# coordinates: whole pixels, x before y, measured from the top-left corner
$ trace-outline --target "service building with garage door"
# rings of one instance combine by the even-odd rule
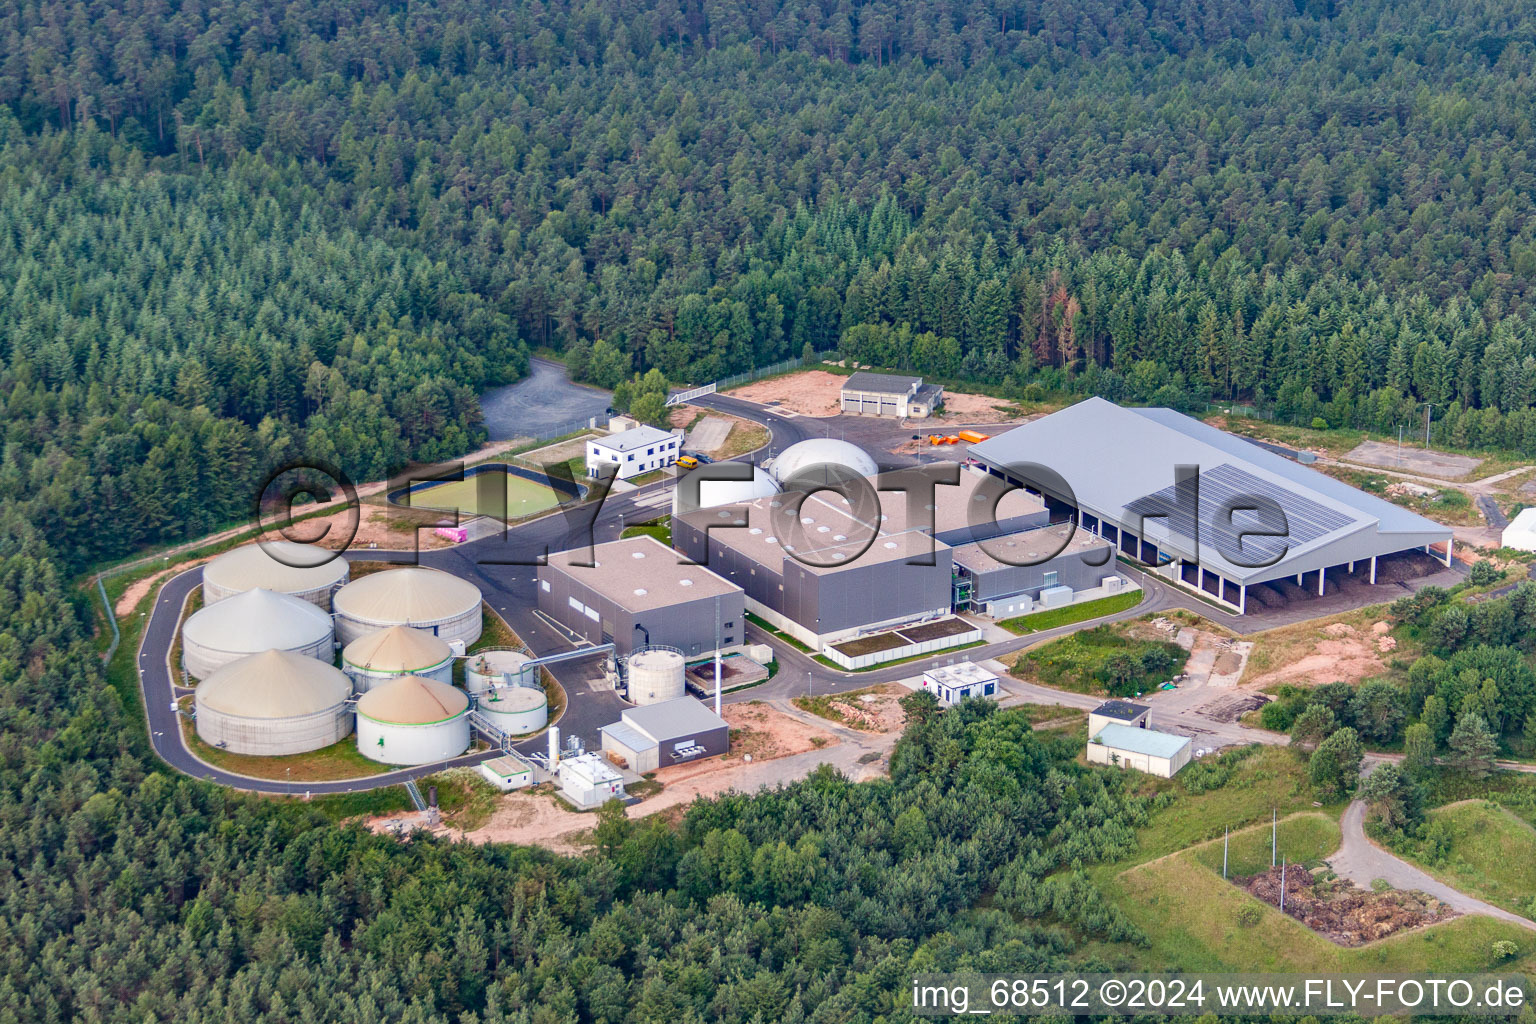
[[[857,371],[848,378],[840,390],[841,411],[845,413],[882,416],[896,418],[926,418],[941,404],[943,389],[937,385],[925,385],[921,377]]]
[[[676,764],[726,753],[729,746],[729,724],[694,697],[683,698],[623,710],[620,721],[601,729],[602,748],[605,754],[629,770],[641,774]]]
[[[662,645],[678,649],[688,659],[712,653],[745,642],[745,608],[742,588],[701,565],[688,564],[682,555],[651,537],[640,536],[549,554],[546,564],[537,568],[539,608],[545,615],[595,644],[613,642],[621,659],[639,647]],[[587,560],[590,550],[591,565],[578,564]]]

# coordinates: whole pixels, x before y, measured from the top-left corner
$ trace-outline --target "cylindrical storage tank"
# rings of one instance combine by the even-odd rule
[[[752,478],[744,480],[699,480],[698,485],[698,498],[696,502],[687,500],[688,478],[702,470],[695,470],[679,479],[673,491],[673,515],[680,515],[688,512],[730,504],[747,503],[762,497],[771,496],[780,492],[779,485],[768,471],[760,467],[752,466]]]
[[[525,667],[532,657],[524,650],[503,649],[483,650],[469,657],[465,663],[465,689],[476,696],[495,685],[508,685],[538,688],[541,684],[538,666],[531,668]]]
[[[677,699],[685,696],[685,663],[683,655],[675,650],[651,648],[634,652],[627,661],[628,683],[628,700],[637,705],[644,705]]]
[[[502,732],[514,735],[520,735],[536,732],[548,724],[548,703],[544,689],[521,686],[498,686],[477,697],[476,709]]]
[[[209,745],[236,753],[271,756],[300,753],[320,749],[343,740],[352,730],[353,713],[346,703],[352,694],[349,680],[331,665],[291,652],[271,650],[237,659],[211,673],[194,691],[196,735]]]
[[[463,691],[435,680],[417,676],[405,676],[376,687],[360,697],[356,706],[356,732],[359,752],[370,759],[392,765],[419,765],[448,759],[462,754],[470,744],[469,698]]]
[[[350,571],[347,559],[339,553],[309,545],[278,541],[238,547],[215,558],[204,567],[202,581],[204,603],[210,605],[239,593],[259,588],[287,594],[309,602],[329,612],[333,591],[348,582]]]
[[[481,593],[477,587],[448,573],[424,567],[414,566],[370,574],[353,581],[336,592],[333,598],[338,638],[346,645],[368,633],[397,625],[411,626],[447,641],[463,640],[466,645],[474,643],[481,635]]]
[[[444,640],[408,626],[393,626],[386,629],[371,632],[349,643],[343,650],[342,669],[351,680],[357,693],[364,693],[382,684],[406,675],[418,675],[449,684],[453,683],[453,653]]]
[[[187,619],[182,631],[183,663],[189,674],[198,679],[207,678],[213,671],[245,656],[273,649],[311,657],[329,664],[333,657],[332,617],[313,604],[295,597],[262,589],[255,589],[232,596],[200,610]]]
[[[769,468],[781,487],[789,486],[791,479],[802,472],[818,467],[836,466],[864,477],[872,477],[880,471],[878,465],[868,453],[849,442],[833,438],[818,437],[804,440],[789,446],[774,459]],[[825,484],[836,482],[835,471],[809,472],[805,483]]]

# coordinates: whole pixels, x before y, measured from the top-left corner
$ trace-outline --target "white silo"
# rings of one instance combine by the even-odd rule
[[[449,759],[463,753],[470,744],[469,699],[464,692],[444,683],[418,676],[405,676],[375,688],[358,698],[356,726],[358,750],[366,757],[386,764],[416,765]]]
[[[215,558],[204,567],[202,581],[204,603],[210,605],[239,593],[259,588],[292,595],[329,611],[333,591],[348,582],[350,571],[346,558],[334,552],[309,545],[278,541],[237,547]]]
[[[338,638],[346,645],[370,632],[398,625],[410,626],[449,641],[462,640],[466,645],[474,643],[481,635],[481,592],[474,585],[445,572],[418,566],[376,572],[355,580],[336,592],[333,598]]]
[[[200,610],[187,619],[182,631],[184,667],[196,679],[206,678],[215,670],[240,658],[272,649],[299,654],[331,663],[333,656],[332,617],[313,604],[295,597],[262,589],[256,589],[237,594]]]
[[[762,467],[753,466],[751,479],[737,480],[700,480],[698,486],[698,499],[696,503],[686,500],[685,490],[688,477],[703,471],[698,469],[680,478],[673,490],[673,515],[679,515],[700,509],[732,504],[748,503],[758,498],[771,496],[780,492],[780,487],[772,475]]]
[[[351,679],[357,692],[364,693],[379,685],[405,675],[419,675],[449,684],[453,683],[453,653],[447,642],[426,632],[407,626],[394,626],[369,633],[349,643],[343,650],[342,669]]]
[[[512,686],[497,685],[476,697],[476,710],[505,734],[522,735],[538,731],[548,724],[548,700],[542,687]]]
[[[467,659],[465,665],[465,689],[474,696],[489,689],[494,685],[505,685],[529,687],[541,687],[539,667],[528,668],[527,664],[532,659],[526,649],[494,648],[476,652]]]
[[[639,650],[630,655],[626,663],[628,679],[627,685],[628,699],[636,705],[647,705],[676,699],[686,695],[685,676],[685,661],[681,652],[670,648],[652,647]]]
[[[868,453],[847,441],[831,438],[810,438],[792,445],[779,454],[768,466],[780,487],[789,486],[789,481],[804,470],[820,466],[836,466],[862,477],[871,477],[879,473],[879,466]],[[819,483],[837,482],[831,472],[810,475],[810,482]]]
[[[240,658],[214,671],[195,690],[195,726],[197,734],[206,744],[236,753],[273,756],[311,751],[337,743],[352,732],[353,714],[347,703],[351,695],[351,684],[339,670],[314,658],[279,650],[270,650]]]

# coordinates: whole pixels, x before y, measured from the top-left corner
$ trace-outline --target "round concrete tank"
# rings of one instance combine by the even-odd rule
[[[520,735],[536,732],[548,724],[548,700],[542,688],[497,686],[477,697],[476,710],[504,733]]]
[[[527,651],[504,648],[479,651],[467,659],[465,665],[465,688],[469,693],[479,695],[495,685],[499,686],[504,683],[514,686],[541,688],[539,667],[529,668],[525,667],[531,658]]]
[[[687,477],[702,471],[697,470],[680,478],[673,492],[673,515],[679,515],[696,510],[731,504],[745,503],[779,493],[779,485],[768,471],[761,467],[753,466],[751,480],[700,480],[698,486],[698,502],[684,501]]]
[[[295,653],[331,663],[333,655],[332,617],[313,604],[288,595],[254,588],[198,610],[183,625],[183,663],[189,674],[198,679],[207,678],[213,671],[242,657],[273,649]]]
[[[366,757],[386,764],[403,765],[425,764],[455,757],[464,752],[470,744],[469,699],[464,692],[444,683],[418,676],[405,676],[371,689],[357,701],[357,750]]]
[[[635,652],[627,659],[628,699],[636,705],[646,705],[685,697],[685,660],[680,651],[663,648],[647,648]]]
[[[419,675],[448,684],[453,683],[453,653],[447,642],[420,630],[407,626],[394,626],[364,635],[347,645],[343,652],[342,669],[351,679],[357,693],[364,693],[379,685],[405,675]]]
[[[836,466],[862,477],[870,477],[879,473],[879,467],[873,458],[862,449],[846,441],[822,437],[803,440],[787,448],[774,459],[769,467],[781,488],[789,486],[791,478],[815,467]],[[836,482],[829,471],[805,473],[807,479],[800,482],[824,483]]]
[[[397,625],[411,626],[447,641],[463,640],[466,645],[474,643],[481,635],[481,592],[474,585],[448,573],[424,567],[413,566],[374,573],[355,580],[336,592],[333,599],[338,637],[343,644],[349,644],[367,633]]]
[[[353,716],[347,702],[352,692],[349,680],[335,668],[316,659],[284,651],[271,650],[237,659],[213,672],[195,689],[196,735],[211,746],[241,754],[273,756],[307,752],[335,744],[351,733]]]
[[[202,581],[204,603],[210,605],[240,593],[259,588],[287,594],[309,602],[330,612],[332,592],[348,582],[350,571],[347,559],[335,552],[313,546],[283,541],[239,546],[215,558],[204,567]]]

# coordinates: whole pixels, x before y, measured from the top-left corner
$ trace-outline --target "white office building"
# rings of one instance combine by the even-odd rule
[[[605,466],[614,466],[618,479],[624,479],[674,465],[682,449],[683,432],[667,432],[654,427],[643,425],[586,442],[586,473],[591,479],[600,476]]]

